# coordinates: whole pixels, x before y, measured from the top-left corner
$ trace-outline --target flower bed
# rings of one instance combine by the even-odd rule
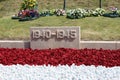
[[[36,50],[28,49],[14,49],[16,48],[10,49],[4,48],[0,48],[0,80],[119,80],[120,78],[119,73],[120,75],[120,49],[116,50],[108,50],[98,49],[100,50],[94,49],[79,49],[81,50],[75,49],[68,49],[64,48],[52,49],[48,49],[40,50],[34,49]]]
[[[116,17],[120,17],[120,10],[119,10],[115,7],[114,6],[110,7],[110,12],[109,12],[106,10],[101,8],[91,9],[81,9],[81,8],[66,10],[60,9],[44,10],[43,10],[39,12],[37,8],[38,6],[38,4],[36,0],[23,0],[23,4],[22,2],[20,10],[18,13],[19,14],[17,14],[12,17],[12,19],[19,19],[19,21],[27,21],[36,19],[40,17],[47,16],[54,16],[52,15],[61,16],[65,16],[65,14],[67,18],[72,19],[79,19],[87,17],[91,17],[95,16],[93,17],[101,16],[114,18]]]
[[[26,64],[31,65],[47,65],[49,64],[54,66],[58,66],[59,64],[64,65],[72,65],[73,63],[78,66],[83,64],[86,65],[93,65],[97,66],[100,65],[108,67],[116,66],[120,66],[120,49],[118,50],[107,50],[99,49],[101,50],[91,49],[83,49],[79,50],[75,49],[67,49],[63,48],[55,49],[37,50],[36,48],[36,50],[28,49],[9,49],[1,48],[0,51],[0,64],[7,65],[19,64],[24,65]]]

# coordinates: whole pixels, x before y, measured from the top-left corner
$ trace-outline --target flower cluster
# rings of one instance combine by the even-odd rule
[[[94,10],[88,9],[84,9],[78,8],[76,9],[68,10],[67,14],[67,18],[73,19],[77,19],[82,18],[94,16],[102,16],[105,12],[105,10],[101,8],[97,8]]]
[[[62,16],[66,15],[66,11],[62,9],[57,9],[55,12],[56,15],[58,16]]]
[[[21,5],[21,10],[29,9],[30,10],[36,9],[38,6],[37,1],[35,0],[23,0],[22,7]]]
[[[62,9],[52,9],[50,10],[44,10],[40,12],[40,16],[51,16],[55,15],[58,16],[62,16],[66,15],[66,11]]]
[[[39,17],[39,13],[35,10],[23,10],[18,13],[18,17],[23,18],[28,17],[32,17],[30,18],[35,17]]]
[[[74,9],[67,11],[67,18],[74,19],[84,18],[85,16],[84,17],[85,10],[80,8],[76,9]]]
[[[116,7],[112,6],[110,6],[110,10],[113,11],[113,12],[118,10]]]
[[[120,10],[117,9],[119,8],[112,6],[110,6],[109,10],[111,11],[109,13],[105,13],[103,16],[105,17],[109,17],[113,18],[120,17]]]
[[[0,48],[0,64],[6,65],[19,64],[23,65],[27,64],[32,65],[50,65],[48,64],[55,66],[60,65],[58,64],[65,65],[70,65],[74,64],[78,66],[82,64],[87,65],[96,65],[94,66],[102,65],[108,67],[116,66],[120,66],[120,49],[116,50],[108,50],[98,49],[100,50],[92,49],[79,49],[81,50],[75,49],[68,49],[64,48],[52,49],[39,50],[35,49],[36,50],[28,49],[12,49]]]
[[[39,12],[37,10],[38,5],[36,0],[23,0],[23,2],[19,12],[17,12],[19,13],[15,15],[11,18],[14,19],[19,19],[19,21],[25,21],[32,20],[38,18],[39,18]]]

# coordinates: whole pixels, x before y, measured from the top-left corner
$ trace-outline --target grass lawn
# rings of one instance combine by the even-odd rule
[[[18,20],[13,20],[12,21],[11,16],[8,16],[0,18],[0,41],[1,39],[6,40],[15,40],[13,39],[18,40],[18,39],[21,40],[28,40],[30,35],[29,29],[31,28],[29,27],[41,27],[50,26],[48,27],[56,26],[60,26],[61,27],[66,26],[70,27],[68,26],[81,26],[81,34],[82,40],[120,40],[120,18],[114,18],[98,17],[89,17],[81,19],[77,19],[71,20],[73,19],[68,19],[64,16],[57,17],[57,16],[40,17],[40,18],[36,20],[23,22],[19,22]]]

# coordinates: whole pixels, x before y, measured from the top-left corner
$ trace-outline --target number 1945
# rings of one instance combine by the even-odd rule
[[[51,36],[55,36],[57,39],[61,39],[68,38],[75,39],[77,36],[76,30],[64,30],[60,29],[59,31],[59,29],[57,30],[54,32],[53,32],[50,30],[33,30],[32,33],[32,38],[34,39],[38,39],[42,38],[42,39],[46,38],[49,39],[53,37]]]

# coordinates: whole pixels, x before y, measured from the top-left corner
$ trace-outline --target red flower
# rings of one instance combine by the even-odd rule
[[[116,50],[107,50],[99,49],[101,50],[93,49],[80,49],[80,50],[60,48],[58,49],[53,49],[39,50],[35,49],[37,50],[27,49],[14,49],[16,48],[10,49],[0,48],[0,64],[6,65],[19,64],[23,65],[27,64],[32,65],[50,65],[48,64],[55,66],[60,65],[58,64],[65,65],[70,65],[74,64],[79,66],[80,65],[82,64],[87,65],[96,65],[94,66],[102,65],[108,67],[116,66],[120,66],[120,49]]]

